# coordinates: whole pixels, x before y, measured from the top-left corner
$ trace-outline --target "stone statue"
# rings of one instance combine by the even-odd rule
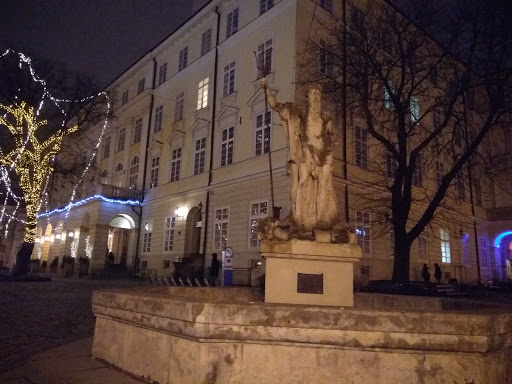
[[[334,125],[331,119],[322,112],[322,87],[314,85],[309,88],[308,95],[308,105],[305,111],[301,111],[293,102],[279,103],[269,89],[267,79],[262,79],[260,85],[264,90],[269,106],[280,115],[288,142],[290,160],[287,165],[292,181],[290,193],[291,213],[283,222],[263,225],[262,230],[267,227],[268,231],[261,233],[261,237],[270,240],[275,238],[282,239],[283,235],[275,236],[277,232],[282,232],[284,227],[289,229],[287,236],[292,237],[313,239],[316,231],[339,231],[340,225],[340,213],[333,183],[333,145],[335,141]],[[332,239],[340,237],[332,235]]]

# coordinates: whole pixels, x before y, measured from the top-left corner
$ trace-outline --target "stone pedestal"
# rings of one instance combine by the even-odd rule
[[[260,248],[262,256],[266,259],[265,294],[265,302],[275,303],[339,306],[353,306],[353,264],[361,259],[361,248],[354,244],[339,244],[323,243],[293,239],[288,241],[262,241]]]

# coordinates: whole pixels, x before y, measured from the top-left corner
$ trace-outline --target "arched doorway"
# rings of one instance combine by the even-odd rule
[[[511,262],[512,256],[512,231],[504,231],[495,237],[493,244],[494,250],[495,274],[497,278],[501,280],[508,279],[512,278]]]
[[[114,263],[117,264],[126,265],[128,261],[132,258],[133,247],[129,247],[130,242],[134,240],[134,235],[135,221],[128,214],[119,214],[111,220],[107,246],[108,248],[108,252],[112,252],[114,256]]]
[[[189,212],[187,216],[185,238],[184,257],[193,257],[200,254],[201,230],[201,223],[202,219],[201,215],[201,211],[199,207],[193,207]]]

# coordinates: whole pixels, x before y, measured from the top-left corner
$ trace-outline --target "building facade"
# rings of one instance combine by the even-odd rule
[[[165,275],[208,267],[212,252],[220,254],[227,245],[234,250],[234,269],[248,270],[260,257],[256,226],[258,219],[278,213],[282,219],[288,214],[290,180],[285,166],[288,160],[287,139],[278,114],[267,107],[259,82],[265,72],[278,101],[304,104],[304,89],[296,85],[301,77],[300,58],[315,22],[324,13],[341,13],[341,2],[302,0],[213,0],[206,3],[185,23],[117,78],[108,88],[114,99],[114,118],[109,122],[97,153],[91,148],[81,148],[84,158],[93,158],[95,166],[76,187],[54,179],[50,208],[39,218],[38,239],[34,253],[46,261],[65,255],[90,257],[90,273],[104,269],[110,251],[115,263],[137,270],[149,270]],[[449,218],[433,227],[418,239],[412,249],[411,279],[419,279],[422,264],[441,263],[446,279],[455,278],[464,282],[478,281],[477,253],[481,271],[480,279],[507,278],[506,268],[512,227],[512,212],[506,190],[500,191],[492,185],[481,185],[476,200],[458,202]],[[367,192],[364,181],[372,178],[367,160],[371,146],[355,115],[348,120],[346,142],[336,147],[334,180],[341,207],[349,206],[345,216],[356,229],[364,257],[355,271],[356,281],[391,278],[393,258],[392,238],[356,197]],[[102,126],[98,125],[86,133],[93,140],[101,135]],[[74,206],[70,209],[56,209],[66,206],[75,187]]]

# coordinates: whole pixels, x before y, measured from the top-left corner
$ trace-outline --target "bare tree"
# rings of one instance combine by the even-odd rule
[[[358,126],[356,135],[367,135],[370,147],[367,167],[375,172],[363,184],[365,202],[382,222],[388,222],[394,237],[394,253],[393,282],[405,282],[409,280],[411,244],[432,221],[449,199],[450,193],[457,194],[458,185],[471,185],[478,169],[485,168],[482,153],[512,112],[512,70],[510,59],[512,37],[510,28],[505,28],[509,12],[505,2],[496,2],[493,7],[463,0],[451,3],[450,16],[442,16],[427,1],[402,12],[388,2],[367,2],[367,9],[361,9],[344,1],[343,17],[321,15],[316,21],[320,25],[315,36],[311,36],[306,45],[300,83],[322,83],[327,98],[338,111],[346,129]]]

